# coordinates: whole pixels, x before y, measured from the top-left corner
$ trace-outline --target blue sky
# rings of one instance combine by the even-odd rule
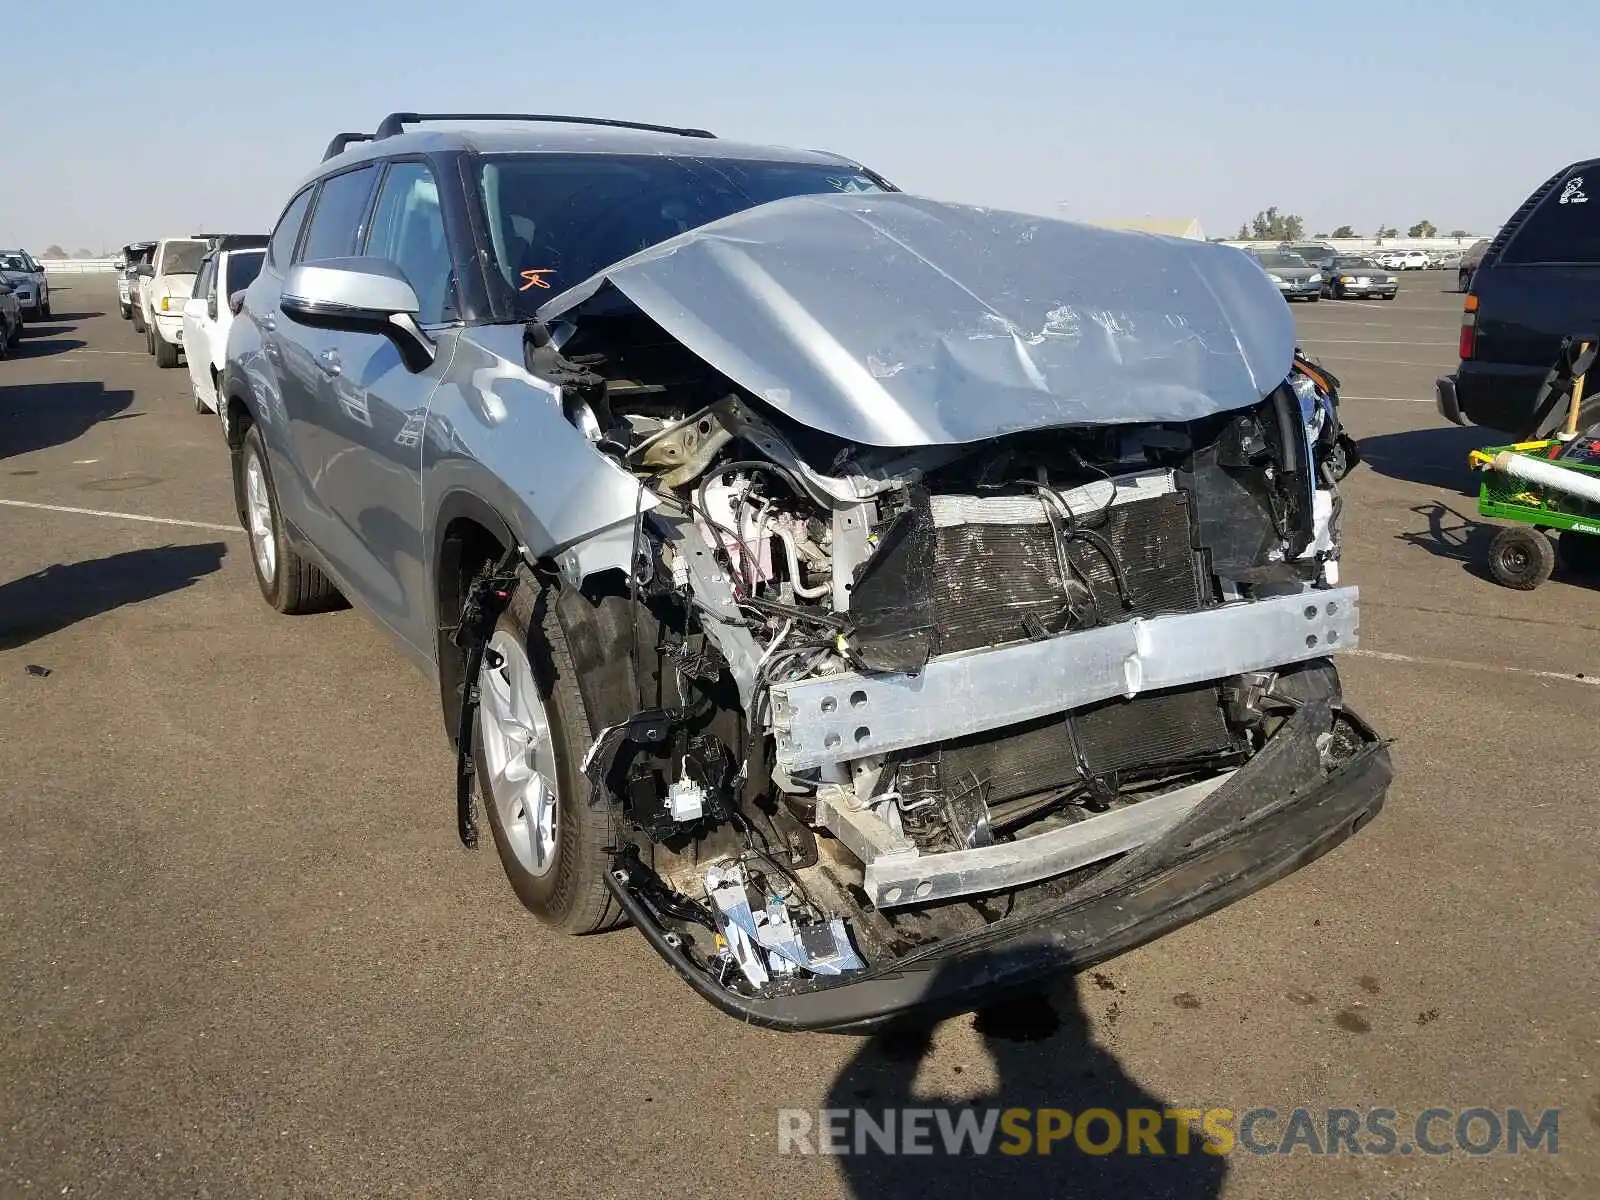
[[[706,126],[727,137],[833,149],[869,163],[905,189],[946,199],[1072,217],[1198,216],[1215,237],[1269,203],[1304,215],[1311,233],[1349,222],[1362,231],[1429,218],[1442,228],[1492,228],[1534,185],[1571,160],[1600,151],[1593,138],[1600,23],[1582,0],[1519,0],[1518,4],[1359,0],[1330,4],[1259,0],[969,3],[656,3],[604,0],[559,5],[405,0],[273,0],[252,4],[83,0],[71,5],[11,4],[1,19],[12,116],[0,137],[0,245],[102,249],[132,239],[209,228],[263,229],[336,130],[372,127],[390,109],[552,110]]]

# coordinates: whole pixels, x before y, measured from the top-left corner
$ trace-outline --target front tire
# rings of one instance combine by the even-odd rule
[[[122,319],[127,320],[131,319],[132,313],[131,305],[119,304],[119,315]]]
[[[166,341],[158,332],[153,332],[154,354],[158,367],[165,369],[176,368],[179,363],[179,348],[175,345]]]
[[[146,332],[146,324],[143,317],[142,309],[134,306],[131,311],[131,319],[135,332],[142,334]]]
[[[478,791],[504,872],[521,903],[544,923],[576,936],[617,926],[622,915],[606,884],[607,848],[615,843],[616,833],[609,804],[591,805],[589,782],[579,767],[594,734],[565,635],[555,613],[555,586],[542,584],[521,567],[519,584],[495,627],[479,678],[480,704],[476,720],[474,750]]]
[[[1519,525],[1503,528],[1495,537],[1490,545],[1488,567],[1495,581],[1509,588],[1526,591],[1533,590],[1550,577],[1555,565],[1555,548],[1548,536],[1533,528]]]
[[[285,537],[263,440],[258,429],[253,427],[246,434],[240,458],[241,492],[244,499],[245,525],[250,538],[252,567],[263,598],[279,613],[293,615],[321,611],[334,605],[339,593],[324,574],[295,551]]]

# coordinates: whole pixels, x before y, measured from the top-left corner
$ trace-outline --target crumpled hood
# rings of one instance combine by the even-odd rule
[[[1257,402],[1289,375],[1295,341],[1292,319],[1277,290],[1254,260],[1232,248],[894,194],[798,196],[758,206],[684,234],[623,260],[546,303],[537,315],[548,322],[593,297],[608,282],[700,358],[787,415],[811,427],[863,444],[889,446],[963,443],[1051,425],[1190,420]]]

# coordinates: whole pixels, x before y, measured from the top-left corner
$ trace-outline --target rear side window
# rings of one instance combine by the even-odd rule
[[[294,247],[301,229],[313,189],[308,186],[292,200],[284,212],[270,240],[269,249],[269,261],[281,270],[291,262]]]
[[[353,254],[377,172],[374,164],[325,179],[316,201],[299,261],[312,261],[349,256]]]
[[[263,250],[234,252],[228,256],[225,266],[225,294],[230,296],[236,292],[248,288],[258,275],[263,264]]]
[[[1589,165],[1575,169],[1546,195],[1515,232],[1501,258],[1502,262],[1514,264],[1577,263],[1600,264],[1600,167]]]

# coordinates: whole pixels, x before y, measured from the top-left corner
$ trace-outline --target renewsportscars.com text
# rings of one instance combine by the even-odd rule
[[[1391,1108],[1274,1109],[1178,1108],[1090,1109],[1018,1108],[781,1109],[776,1116],[779,1154],[1044,1155],[1059,1153],[1151,1155],[1228,1154],[1338,1156],[1559,1153],[1559,1110],[1494,1109],[1478,1106],[1458,1110],[1433,1106],[1408,1117]]]

